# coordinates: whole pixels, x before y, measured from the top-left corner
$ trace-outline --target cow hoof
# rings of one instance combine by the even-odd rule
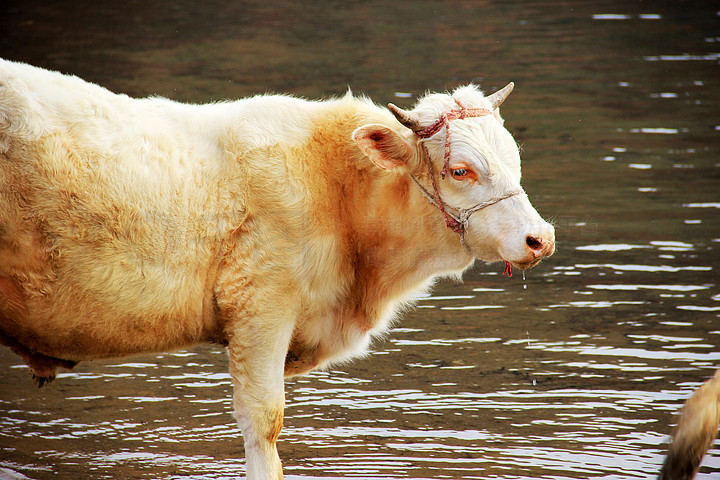
[[[50,376],[39,376],[35,374],[33,374],[33,380],[38,384],[38,388],[42,388],[44,385],[49,383],[55,379],[55,375],[54,374]]]
[[[56,358],[32,351],[17,342],[10,342],[6,341],[5,344],[9,344],[11,350],[23,359],[31,370],[33,375],[33,379],[37,382],[39,388],[55,379],[57,368],[60,367],[70,370],[76,366],[78,362]]]

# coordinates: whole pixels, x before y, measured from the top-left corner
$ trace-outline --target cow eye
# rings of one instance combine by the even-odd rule
[[[454,177],[458,179],[466,177],[468,174],[468,170],[463,168],[458,168],[460,169],[453,169],[452,172],[453,177]]]

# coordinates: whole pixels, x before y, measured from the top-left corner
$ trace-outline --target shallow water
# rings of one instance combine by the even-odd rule
[[[443,282],[361,360],[288,382],[285,426],[279,446],[288,479],[359,478],[647,479],[656,476],[678,405],[720,365],[720,231],[719,18],[717,11],[698,2],[502,2],[391,3],[289,2],[125,2],[122,8],[88,2],[30,2],[0,8],[0,56],[68,72],[135,96],[158,94],[184,101],[202,102],[274,91],[317,97],[344,93],[348,85],[380,102],[407,105],[426,89],[442,90],[474,79],[490,90],[515,80],[516,89],[503,108],[507,126],[523,146],[524,185],[538,211],[556,223],[559,251],[525,276],[502,277],[502,265],[477,265],[460,285]],[[229,479],[244,473],[243,446],[231,412],[231,388],[224,351],[202,346],[189,351],[82,364],[39,391],[30,380],[30,372],[6,349],[0,350],[0,478],[188,479]],[[717,442],[703,463],[701,479],[720,474],[720,453]]]

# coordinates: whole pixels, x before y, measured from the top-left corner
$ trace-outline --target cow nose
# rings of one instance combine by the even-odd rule
[[[554,251],[554,238],[544,238],[538,235],[528,235],[526,238],[526,244],[530,249],[536,258],[541,258],[546,256],[550,256]]]
[[[542,240],[535,237],[531,235],[529,235],[526,239],[526,244],[533,250],[541,250],[542,248]]]

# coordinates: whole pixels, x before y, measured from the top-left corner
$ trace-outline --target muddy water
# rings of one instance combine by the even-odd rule
[[[557,224],[558,253],[525,276],[502,277],[502,266],[477,264],[461,285],[442,283],[362,360],[287,383],[286,424],[279,447],[288,478],[494,478],[519,479],[654,478],[675,412],[690,391],[720,366],[720,148],[719,99],[720,17],[706,2],[502,2],[315,2],[124,2],[121,8],[105,2],[32,2],[0,7],[0,55],[75,74],[130,95],[158,94],[185,101],[203,102],[276,90],[314,97],[343,93],[350,86],[380,102],[407,105],[425,89],[440,90],[474,79],[490,90],[515,80],[516,90],[503,108],[508,127],[523,146],[524,184],[538,210]],[[187,479],[228,479],[244,474],[243,446],[232,418],[227,360],[223,350],[203,346],[187,351],[84,364],[40,391],[32,384],[28,370],[6,349],[0,350],[0,478]],[[716,443],[700,472],[706,480],[720,475],[720,452]]]

